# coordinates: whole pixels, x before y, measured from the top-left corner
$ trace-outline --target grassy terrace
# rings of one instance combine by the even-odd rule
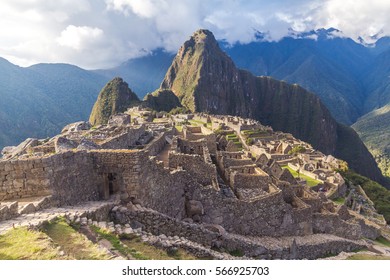
[[[63,259],[67,259],[60,256],[59,251],[54,244],[49,238],[48,236],[41,232],[30,231],[25,226],[20,228],[13,229],[2,235],[0,235],[0,260],[42,260]]]
[[[288,169],[295,179],[296,178],[300,178],[306,180],[308,186],[311,187],[318,185],[321,182],[305,175],[301,174],[299,174],[288,166],[286,165],[287,166],[282,166],[283,169]]]
[[[233,142],[238,148],[242,148],[242,144],[239,139],[237,135],[234,133],[230,134],[228,134],[226,135],[226,139],[229,141],[233,141]]]
[[[343,205],[345,202],[345,198],[343,197],[338,197],[340,198],[333,199],[333,202],[339,205]]]
[[[199,120],[193,119],[188,121],[191,123],[189,124],[196,126],[206,126],[206,127],[211,129],[212,125],[212,123],[207,123]]]
[[[95,226],[82,227],[78,224],[69,225],[64,218],[58,218],[54,222],[46,223],[41,231],[34,230],[30,230],[25,227],[20,227],[10,230],[4,234],[0,235],[0,260],[103,260],[112,259],[112,255],[107,253],[98,243],[102,242],[106,244],[105,247],[116,254],[128,259],[147,260],[196,260],[197,258],[193,255],[180,248],[176,251],[168,252],[145,243],[138,236],[125,234],[119,236],[108,231]]]
[[[242,130],[241,133],[245,138],[260,138],[265,137],[270,135],[267,131],[259,130],[261,129],[258,129],[254,130]]]
[[[360,253],[348,257],[347,260],[390,260],[390,257],[388,256],[384,256],[368,254]]]

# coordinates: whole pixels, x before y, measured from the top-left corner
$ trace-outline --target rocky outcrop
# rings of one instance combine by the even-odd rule
[[[292,85],[267,77],[256,77],[246,71],[237,69],[232,61],[219,47],[212,33],[207,30],[199,30],[187,41],[183,45],[176,56],[161,85],[161,90],[171,90],[179,99],[182,105],[195,112],[206,112],[216,114],[226,114],[252,118],[260,121],[266,125],[271,125],[273,129],[291,133],[296,137],[312,144],[314,148],[326,154],[333,154],[348,162],[350,166],[358,172],[380,182],[383,177],[373,158],[357,135],[352,131],[336,122],[318,97],[297,85]]]
[[[84,130],[88,130],[91,128],[91,124],[89,122],[81,121],[79,122],[77,122],[70,124],[67,125],[62,129],[61,134],[65,134],[71,132],[78,132]]]
[[[77,148],[78,144],[77,142],[66,138],[67,137],[59,137],[54,140],[55,147],[55,152],[58,153],[70,151],[76,148]]]
[[[130,89],[127,83],[122,80],[124,79],[116,77],[108,83],[105,86],[99,94],[98,98],[92,110],[89,121],[93,125],[107,124],[108,121],[111,116],[116,114],[125,112],[127,108],[139,103],[139,100],[135,93]]]
[[[37,146],[39,143],[40,142],[36,139],[32,138],[28,138],[16,147],[6,147],[2,150],[3,158],[4,159],[10,159],[18,157],[27,153],[28,153],[30,147],[31,148]]]

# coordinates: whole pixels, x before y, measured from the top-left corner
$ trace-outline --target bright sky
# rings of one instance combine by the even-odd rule
[[[381,36],[390,35],[390,0],[384,0],[245,0],[0,0],[0,56],[18,65],[25,66],[42,62],[60,62],[74,64],[88,69],[105,68],[115,66],[131,58],[143,55],[156,48],[162,47],[171,52],[176,52],[180,45],[197,29],[206,28],[212,31],[218,39],[226,39],[229,43],[240,42],[244,43],[252,41],[256,30],[267,33],[269,40],[277,40],[287,35],[290,29],[297,31],[309,31],[314,29],[334,27],[342,31],[344,35],[356,40],[359,36],[367,40],[372,36],[377,34]]]

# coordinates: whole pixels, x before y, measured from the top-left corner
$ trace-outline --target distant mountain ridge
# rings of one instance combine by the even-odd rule
[[[75,66],[64,64],[40,64],[25,68],[14,65],[4,59],[0,59],[0,147],[17,144],[28,137],[45,138],[56,134],[61,130],[63,126],[71,122],[87,119],[93,104],[99,91],[106,82],[106,78]]]

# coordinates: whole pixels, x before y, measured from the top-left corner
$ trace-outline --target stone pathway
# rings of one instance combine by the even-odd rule
[[[72,221],[76,217],[80,217],[85,215],[92,214],[108,206],[113,206],[115,202],[111,201],[95,201],[91,202],[87,202],[83,204],[74,206],[68,206],[57,208],[49,208],[44,210],[29,214],[21,215],[16,218],[10,220],[0,221],[0,234],[3,234],[10,229],[14,227],[28,226],[35,227],[39,227],[42,223],[53,220],[61,216],[68,216]]]

